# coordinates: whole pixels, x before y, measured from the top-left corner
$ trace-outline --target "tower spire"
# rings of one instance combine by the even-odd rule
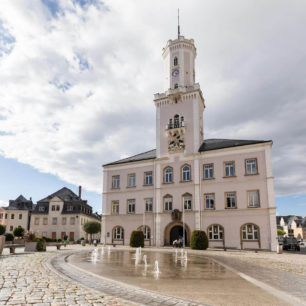
[[[180,30],[179,17],[179,7],[178,10],[178,39],[180,35]]]

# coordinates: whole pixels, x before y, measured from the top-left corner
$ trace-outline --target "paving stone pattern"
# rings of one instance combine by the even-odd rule
[[[106,294],[122,298],[132,302],[148,305],[174,305],[179,306],[188,305],[190,306],[205,305],[197,302],[175,297],[169,295],[161,294],[129,285],[125,285],[121,283],[104,278],[100,277],[96,277],[91,274],[84,273],[80,270],[71,268],[71,266],[67,265],[65,259],[71,254],[61,254],[50,259],[49,263],[54,269],[68,278],[80,282],[84,285]]]
[[[100,293],[80,285],[73,281],[68,281],[46,268],[44,264],[45,260],[53,256],[57,252],[43,252],[45,253],[22,254],[18,255],[0,256],[0,305],[80,305],[136,305],[133,303],[129,303],[118,298]]]

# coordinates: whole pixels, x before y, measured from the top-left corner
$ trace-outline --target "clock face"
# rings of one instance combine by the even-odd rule
[[[175,70],[172,72],[172,76],[176,77],[177,76],[179,75],[179,70],[175,69],[177,70]]]

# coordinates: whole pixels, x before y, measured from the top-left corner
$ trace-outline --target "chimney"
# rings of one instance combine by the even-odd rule
[[[32,201],[32,197],[30,197],[30,201]]]
[[[82,187],[80,184],[79,189],[79,199],[81,199]]]

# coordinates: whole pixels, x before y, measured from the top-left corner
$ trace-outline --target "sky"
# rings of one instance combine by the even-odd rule
[[[172,1],[110,0],[103,1],[95,0],[1,0],[0,5],[0,206],[22,194],[35,202],[65,186],[77,193],[79,184],[83,187],[83,196],[97,211],[101,211],[102,173],[102,164],[155,148],[155,108],[152,94],[163,91],[163,74],[162,49],[169,39],[175,39],[177,35],[177,8],[180,8],[181,34],[188,38],[194,38],[197,49],[196,70],[196,81],[200,83],[206,102],[204,117],[204,138],[273,139],[273,166],[277,211],[278,215],[306,215],[306,2],[297,0],[253,0],[207,0]]]

